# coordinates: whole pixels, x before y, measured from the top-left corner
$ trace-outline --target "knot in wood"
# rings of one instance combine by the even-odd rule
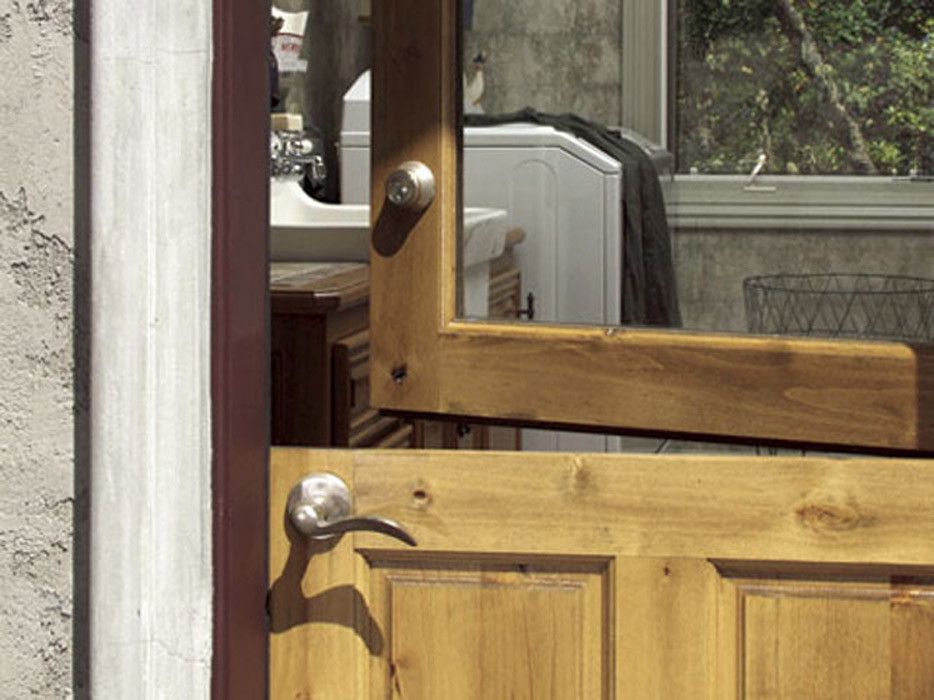
[[[805,498],[804,502],[795,509],[796,518],[802,526],[812,531],[829,533],[850,531],[872,525],[872,519],[865,516],[859,509],[857,504],[851,498],[845,501],[833,496],[815,494]]]
[[[424,511],[428,509],[432,502],[432,496],[427,484],[423,480],[419,480],[412,484],[411,491],[412,498],[411,503],[412,508],[419,511]]]
[[[569,468],[567,486],[567,491],[572,495],[580,495],[591,489],[591,475],[589,469],[580,457],[573,457]]]

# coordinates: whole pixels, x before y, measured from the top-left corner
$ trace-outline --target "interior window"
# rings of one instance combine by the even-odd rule
[[[679,0],[669,21],[674,31],[674,63],[670,74],[676,85],[676,98],[670,105],[677,173],[820,175],[889,175],[919,178],[934,175],[934,17],[930,3],[918,1],[796,2],[792,0],[742,0],[731,2],[704,0]]]
[[[800,0],[661,0],[646,3],[623,0],[622,123],[654,138],[674,153],[675,169],[668,209],[669,221],[682,228],[886,231],[896,234],[934,229],[934,182],[932,178],[932,65],[932,5],[922,1],[804,2]]]

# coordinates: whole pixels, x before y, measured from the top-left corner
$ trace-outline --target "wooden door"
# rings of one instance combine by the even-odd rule
[[[873,459],[694,457],[497,453],[353,452],[282,450],[273,452],[271,504],[271,694],[273,698],[790,698],[934,698],[934,493],[928,462]],[[353,486],[357,513],[385,516],[400,522],[419,542],[415,549],[367,532],[320,544],[299,537],[283,520],[286,494],[306,473],[333,472]]]
[[[275,698],[637,698],[934,698],[934,505],[931,462],[915,459],[934,447],[934,364],[930,345],[704,334],[645,329],[481,323],[459,318],[457,283],[461,96],[460,0],[373,2],[372,362],[370,380],[374,406],[391,412],[695,438],[870,450],[901,459],[861,458],[396,452],[274,451],[271,467],[270,532],[271,695]],[[381,535],[358,533],[327,541],[301,537],[286,517],[287,495],[307,474],[334,473],[350,485],[358,514],[393,518],[416,538],[414,549]],[[389,176],[415,159],[434,172],[437,198],[423,211],[406,211],[384,197]]]

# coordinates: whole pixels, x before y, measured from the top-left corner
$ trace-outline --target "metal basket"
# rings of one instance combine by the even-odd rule
[[[748,329],[755,334],[805,335],[839,338],[884,339],[911,342],[934,342],[934,280],[901,276],[864,274],[782,274],[747,278],[743,283]]]

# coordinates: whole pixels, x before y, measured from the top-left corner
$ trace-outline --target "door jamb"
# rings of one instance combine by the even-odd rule
[[[268,579],[267,474],[269,444],[268,179],[268,98],[269,4],[213,0],[212,227],[212,271],[211,358],[212,372],[214,600],[212,694],[214,698],[265,698],[268,687],[268,641],[265,604]]]

